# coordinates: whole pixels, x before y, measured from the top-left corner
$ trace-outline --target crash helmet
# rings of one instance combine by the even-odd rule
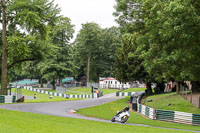
[[[128,112],[130,108],[131,107],[127,106],[125,108]]]

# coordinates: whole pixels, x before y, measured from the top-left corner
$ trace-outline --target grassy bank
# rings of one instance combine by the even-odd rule
[[[191,113],[200,114],[200,109],[199,109],[189,102],[182,97],[182,96],[175,93],[165,93],[167,94],[162,94],[158,95],[150,96],[145,99],[142,100],[142,103],[146,105],[157,109],[172,110],[178,111]],[[147,99],[152,99],[152,102],[147,102],[146,103]]]
[[[127,98],[119,100],[109,103],[94,107],[87,108],[83,109],[79,109],[77,113],[80,114],[93,117],[101,118],[109,120],[115,115],[117,111],[121,110],[123,108],[128,105],[129,96]],[[173,128],[182,129],[199,130],[200,132],[200,128],[197,126],[186,125],[182,124],[172,123],[160,121],[152,120],[145,118],[141,115],[135,112],[132,111],[130,112],[131,116],[128,120],[127,122],[129,123],[142,124],[154,126],[162,127]]]
[[[60,117],[47,115],[35,114],[33,113],[21,112],[4,110],[0,109],[0,132],[3,133],[103,133],[101,132],[108,133],[134,133],[132,132],[139,133],[145,133],[143,132],[150,133],[188,133],[190,132],[182,131],[176,131],[168,129],[163,129],[148,127],[140,127],[127,125],[115,124],[99,122],[92,121],[79,119],[67,118]]]

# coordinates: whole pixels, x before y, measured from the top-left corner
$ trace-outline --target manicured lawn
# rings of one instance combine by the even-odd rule
[[[49,95],[35,92],[24,89],[22,89],[22,93],[23,95],[33,97],[34,93],[35,94],[37,95],[37,99],[26,99],[25,97],[25,103],[34,103],[45,102],[49,102],[64,101],[79,100],[81,99],[71,99],[73,98],[67,99],[63,97],[53,96],[53,98],[51,99],[49,99]],[[14,90],[13,88],[12,92]]]
[[[67,89],[67,94],[79,95],[84,94],[91,94],[91,88],[85,87],[77,87],[75,88]]]
[[[192,104],[186,100],[181,96],[175,93],[165,93],[167,94],[162,94],[158,95],[150,96],[145,99],[143,99],[142,103],[146,105],[157,109],[172,110],[178,111],[191,113],[200,114],[200,109],[199,109]],[[151,99],[154,101],[150,102],[146,102],[147,100],[147,99]],[[169,107],[168,104],[171,104]]]
[[[93,117],[101,118],[109,120],[115,115],[117,111],[119,111],[123,108],[128,105],[128,103],[129,97],[122,99],[109,103],[94,107],[87,108],[83,109],[79,109],[77,113],[80,114]],[[194,126],[181,124],[165,122],[162,121],[152,120],[145,118],[141,115],[135,112],[132,111],[130,112],[131,116],[128,120],[127,122],[129,123],[142,124],[154,126],[163,127],[173,128],[193,130],[199,130],[200,132],[200,128],[198,126]]]
[[[116,89],[100,89],[103,91],[103,95],[117,92],[120,90]]]
[[[37,114],[24,112],[12,111],[4,110],[0,109],[0,133],[103,133],[145,133],[177,133],[188,133],[190,132],[182,131],[176,131],[168,129],[163,129],[148,127],[142,127],[126,125],[121,124],[117,124],[98,122],[86,120],[79,119],[67,118],[55,116]]]
[[[122,91],[123,92],[134,92],[141,91],[145,91],[146,88],[130,88]]]
[[[70,94],[76,95],[87,94],[91,94],[91,88],[87,87],[76,87],[78,88],[73,88],[67,89],[67,92],[65,93]],[[120,90],[116,89],[100,89],[102,90],[104,95],[106,94],[113,93],[114,93]],[[51,92],[56,92],[56,90],[45,90]]]

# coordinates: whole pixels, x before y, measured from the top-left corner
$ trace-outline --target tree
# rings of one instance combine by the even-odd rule
[[[160,82],[164,79],[169,80],[174,80],[180,82],[187,80],[194,81],[193,83],[199,84],[199,53],[199,35],[199,20],[200,13],[199,12],[200,3],[196,1],[176,1],[170,0],[166,1],[158,0],[124,0],[126,1],[117,0],[116,12],[117,20],[121,24],[122,31],[132,33],[136,32],[140,33],[140,42],[137,51],[141,51],[140,53],[144,60],[143,64],[146,71],[150,74],[155,76],[156,80]]]
[[[152,93],[151,82],[155,81],[154,80],[154,77],[148,74],[147,71],[145,71],[143,63],[144,59],[139,55],[141,55],[140,51],[137,51],[139,44],[139,36],[141,36],[137,33],[131,34],[127,33],[123,35],[122,40],[122,47],[118,49],[117,54],[116,52],[115,71],[115,77],[120,80],[120,81],[125,83],[127,82],[131,82],[136,81],[145,82],[147,85],[147,93],[150,94]]]
[[[6,32],[6,1],[4,0],[1,1],[2,7],[2,31],[3,29],[2,34],[2,74],[1,78],[2,76],[1,80],[2,80],[1,84],[1,88],[6,89],[7,87],[7,47]]]
[[[53,1],[45,0],[36,0],[32,1],[28,0],[11,0],[7,1],[3,0],[2,3],[2,9],[6,8],[6,17],[4,14],[4,21],[7,17],[6,25],[3,26],[5,30],[7,26],[7,35],[4,30],[4,38],[6,37],[8,41],[8,45],[4,45],[2,60],[2,88],[6,88],[7,84],[7,69],[11,68],[17,64],[20,64],[27,61],[37,60],[43,58],[44,55],[48,53],[48,47],[47,43],[49,32],[49,25],[55,22],[53,22],[60,10],[55,5],[54,7]],[[8,51],[6,54],[6,50]]]
[[[87,23],[87,26],[92,24],[91,29],[86,27],[84,25],[73,44],[73,57],[74,61],[73,62],[74,66],[73,69],[74,77],[79,80],[89,74],[89,79],[94,82],[98,82],[100,76],[101,77],[107,77],[112,76],[112,72],[114,68],[114,64],[116,49],[121,45],[120,43],[120,39],[119,30],[117,27],[113,27],[104,29],[100,28],[97,24],[93,25],[93,23]],[[89,72],[88,69],[88,63],[89,65]]]
[[[39,67],[45,79],[50,80],[51,80],[53,85],[53,89],[57,88],[56,87],[55,85],[56,81],[55,81],[58,77],[59,81],[61,87],[62,85],[62,78],[67,75],[71,75],[72,71],[71,69],[72,65],[71,60],[70,49],[69,41],[73,36],[74,29],[72,28],[75,27],[71,24],[71,20],[69,18],[65,17],[59,17],[56,22],[56,26],[55,24],[52,28],[51,34],[52,40],[52,45],[54,45],[54,47],[51,52],[52,53],[48,55],[46,59],[42,61],[39,65]]]
[[[87,82],[91,81],[90,80],[90,75],[91,63],[94,59],[95,55],[95,52],[99,50],[100,40],[100,35],[101,29],[99,25],[95,23],[85,23],[87,24],[83,24],[79,34],[78,34],[76,39],[75,44],[77,47],[78,53],[79,51],[78,56],[81,56],[80,61],[80,62],[84,62],[82,64],[86,63],[85,61],[87,60]]]

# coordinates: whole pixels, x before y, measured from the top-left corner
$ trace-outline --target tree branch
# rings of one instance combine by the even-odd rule
[[[37,58],[26,58],[28,59],[23,59],[16,61],[11,64],[8,65],[8,69],[9,69],[15,65],[16,64],[28,61],[33,61],[39,59]]]

